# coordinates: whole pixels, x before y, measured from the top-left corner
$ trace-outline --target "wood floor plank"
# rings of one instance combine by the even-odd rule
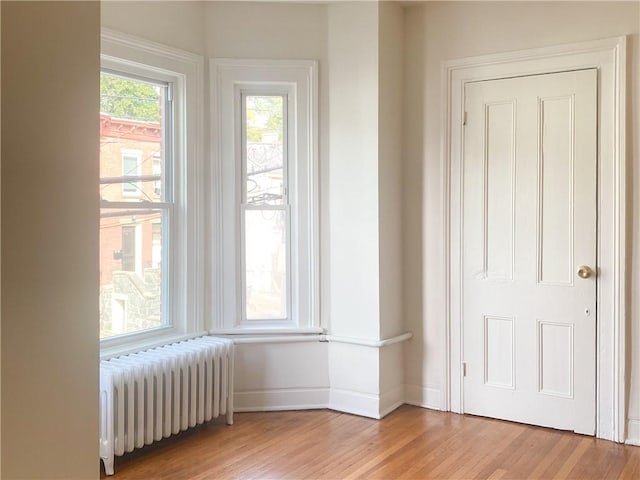
[[[623,445],[564,432],[485,418],[461,415],[403,406],[381,421],[325,410],[284,412],[237,413],[233,427],[217,421],[190,430],[116,459],[114,480],[134,480],[287,479],[512,479],[640,479],[640,448]]]
[[[562,468],[555,474],[553,478],[554,480],[568,478],[568,476],[571,471],[576,465],[590,445],[593,441],[593,439],[582,438],[581,440],[568,458],[564,462]]]
[[[630,457],[617,477],[617,479],[623,479],[632,478],[636,479],[640,478],[640,455],[630,455]]]
[[[507,472],[507,470],[503,469],[496,469],[490,476],[486,477],[487,479],[488,480],[498,480],[503,478]]]
[[[528,479],[549,478],[545,474],[550,468],[553,463],[561,457],[563,450],[571,442],[571,437],[566,435],[560,435],[555,442],[549,441],[549,450],[531,472],[527,474],[526,478]]]

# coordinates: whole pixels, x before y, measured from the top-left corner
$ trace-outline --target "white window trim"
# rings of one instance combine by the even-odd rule
[[[318,123],[317,62],[309,60],[280,60],[210,59],[212,110],[211,114],[213,167],[210,178],[213,204],[211,237],[214,241],[211,277],[211,317],[213,334],[270,332],[287,333],[319,333],[323,331],[320,327],[318,283],[319,274],[318,239],[318,146],[317,129]],[[240,186],[241,171],[238,159],[241,149],[241,140],[239,132],[240,95],[242,91],[273,93],[287,91],[292,124],[290,144],[296,148],[289,152],[289,175],[294,179],[291,206],[291,226],[297,237],[291,241],[291,259],[292,310],[290,321],[241,321],[241,284],[239,272],[240,217],[238,211],[241,191]]]
[[[174,208],[171,229],[171,255],[168,262],[168,270],[173,272],[171,292],[162,291],[167,301],[166,311],[172,320],[172,326],[101,340],[101,359],[204,334],[203,291],[204,275],[202,195],[203,189],[202,135],[203,115],[203,82],[204,60],[201,56],[129,35],[102,28],[101,67],[134,75],[151,76],[156,79],[174,83],[174,124],[175,138],[173,149]]]

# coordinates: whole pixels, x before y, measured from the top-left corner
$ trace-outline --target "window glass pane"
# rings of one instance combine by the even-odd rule
[[[102,72],[100,88],[100,171],[101,183],[100,188],[101,198],[106,201],[163,201],[163,126],[165,122],[164,102],[167,86],[154,84],[134,79],[121,77]]]
[[[245,215],[245,283],[246,314],[247,320],[256,319],[282,319],[287,318],[287,273],[286,230],[285,212],[281,210],[246,210]]]
[[[163,215],[161,210],[147,209],[127,210],[103,208],[101,212],[100,225],[100,338],[104,338],[158,327],[162,325],[162,223]]]
[[[122,154],[122,176],[129,176],[140,175],[141,171],[140,159],[141,155],[129,154]],[[138,196],[142,194],[143,190],[140,182],[131,182],[127,183],[122,183],[122,191],[124,196]]]
[[[246,163],[245,167],[246,177],[246,203],[254,205],[284,205],[285,170],[283,145],[284,139],[284,96],[267,96],[247,95],[245,99],[246,137]]]

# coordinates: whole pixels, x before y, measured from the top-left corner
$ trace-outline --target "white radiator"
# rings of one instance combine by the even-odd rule
[[[226,413],[226,423],[231,425],[233,421],[233,341],[226,339],[211,337],[202,337],[102,361],[100,365],[100,453],[107,475],[113,475],[114,455],[121,455]]]

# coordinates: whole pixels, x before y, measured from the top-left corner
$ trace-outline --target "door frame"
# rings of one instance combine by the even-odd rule
[[[470,82],[592,68],[598,69],[598,140],[597,193],[598,199],[596,304],[596,437],[621,442],[625,441],[626,414],[625,291],[626,224],[625,121],[626,73],[626,36],[607,39],[458,59],[442,63],[442,131],[441,146],[443,246],[443,282],[445,313],[442,403],[442,410],[464,413],[462,366],[462,303],[463,297],[462,274],[462,173],[464,102],[464,85]]]

